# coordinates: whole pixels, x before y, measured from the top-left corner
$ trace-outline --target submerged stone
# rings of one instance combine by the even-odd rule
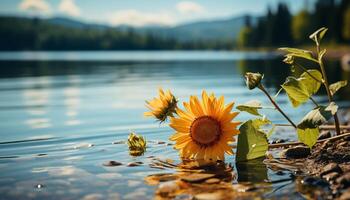
[[[131,162],[126,165],[129,167],[131,167],[140,166],[144,163],[142,162]]]
[[[281,157],[289,159],[295,159],[306,158],[309,154],[310,156],[310,148],[302,146],[295,146],[297,147],[293,147],[283,150],[281,153]]]
[[[171,193],[175,193],[176,191],[180,189],[179,186],[176,181],[166,181],[168,182],[164,182],[159,185],[157,192],[163,196],[163,195],[167,195],[166,196]]]
[[[192,174],[181,177],[181,180],[192,183],[205,181],[206,180],[215,176],[215,174],[210,174],[199,173],[195,174]]]
[[[115,161],[111,160],[113,161],[108,161],[102,164],[105,166],[118,166],[122,165],[122,163]]]

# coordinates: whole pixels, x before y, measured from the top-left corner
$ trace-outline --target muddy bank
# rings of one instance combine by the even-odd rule
[[[329,183],[330,193],[331,194],[328,198],[350,199],[350,136],[346,136],[342,138],[335,140],[329,140],[323,143],[317,143],[311,151],[311,155],[305,160],[305,166],[304,171],[309,174],[317,177],[321,178]]]
[[[350,137],[349,133],[345,133],[346,136],[340,136],[321,140],[310,150],[304,146],[294,146],[282,151],[280,160],[278,160],[277,166],[279,167],[288,169],[296,172],[296,183],[299,191],[309,198],[314,199],[333,199],[350,200]],[[276,166],[275,161],[271,160],[266,162],[272,166]]]

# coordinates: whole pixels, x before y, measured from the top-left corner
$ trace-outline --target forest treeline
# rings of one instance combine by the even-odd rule
[[[80,28],[70,27],[62,25],[53,24],[41,19],[36,18],[0,17],[0,50],[4,51],[29,50],[162,50],[191,49],[230,49],[235,41],[220,40],[216,41],[202,41],[180,42],[174,39],[158,37],[150,33],[138,33],[132,29],[120,30],[112,27],[100,29],[94,27]]]
[[[338,44],[340,43],[349,44],[350,40],[350,0],[317,0],[314,5],[307,5],[308,1],[304,1],[305,3],[304,8],[294,15],[292,15],[287,5],[283,3],[279,3],[275,9],[270,8],[269,7],[265,16],[260,17],[256,23],[252,25],[250,16],[246,16],[245,25],[241,30],[237,38],[237,43],[238,47],[273,47],[287,45],[306,45],[312,42],[306,36],[321,27],[328,27],[327,37],[325,39],[329,43]]]
[[[218,38],[214,40],[204,40],[182,41],[167,37],[162,37],[153,33],[145,32],[141,33],[131,28],[121,30],[113,27],[98,28],[94,27],[78,28],[50,23],[46,20],[36,18],[0,17],[0,51],[33,50],[172,50],[219,49],[249,48],[264,47],[273,47],[289,45],[307,45],[309,41],[306,36],[321,27],[329,27],[325,42],[337,44],[349,44],[350,40],[350,0],[317,0],[314,4],[309,6],[305,5],[304,9],[293,15],[285,3],[280,3],[273,8],[269,7],[265,15],[251,20],[251,17],[247,16],[244,25],[241,29],[236,39],[226,39]]]

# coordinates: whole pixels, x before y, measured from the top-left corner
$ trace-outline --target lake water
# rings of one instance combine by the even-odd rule
[[[281,62],[281,57],[274,53],[262,53],[193,51],[195,52],[18,52],[0,52],[0,128],[1,132],[0,147],[0,199],[76,199],[80,198],[111,199],[152,199],[157,187],[146,184],[143,179],[148,175],[169,172],[174,173],[174,169],[156,169],[148,167],[152,160],[150,156],[180,162],[177,152],[167,142],[173,131],[165,124],[160,125],[152,119],[144,118],[145,102],[157,95],[158,88],[170,89],[182,101],[187,101],[190,95],[200,95],[203,89],[225,97],[226,101],[234,101],[238,104],[253,100],[259,100],[264,104],[270,106],[266,97],[258,90],[249,91],[244,84],[243,74],[247,71],[259,71],[265,74],[264,84],[272,94],[276,93],[285,77],[291,74],[289,67]],[[149,141],[147,151],[143,156],[135,157],[129,155],[127,145],[122,143],[131,131],[141,134]],[[293,110],[285,94],[281,93],[276,100],[294,121],[298,122],[307,111],[313,108],[313,104],[307,103],[297,110]],[[277,193],[268,192],[264,194],[266,198],[281,197],[303,198],[295,189],[293,182],[289,181],[286,185],[272,184],[270,188],[279,188]],[[267,183],[288,177],[290,173],[277,173],[263,166]],[[271,139],[282,137],[289,140],[297,140],[292,130],[286,128],[276,130]],[[345,74],[341,72],[337,60],[330,63],[331,80],[341,79]],[[278,113],[270,108],[262,111],[275,123],[287,123]],[[349,92],[343,92],[337,99],[337,104],[349,106]],[[111,160],[119,161],[124,165],[113,167],[103,167],[103,163]],[[234,184],[243,180],[248,180],[244,171],[239,171],[238,178],[234,179]],[[242,112],[236,120],[243,121],[253,117]],[[325,103],[327,99],[325,95],[315,96],[316,102]],[[141,166],[129,167],[125,164],[137,161],[144,162]],[[234,156],[226,156],[226,163],[234,165]],[[255,182],[265,182],[256,178]]]

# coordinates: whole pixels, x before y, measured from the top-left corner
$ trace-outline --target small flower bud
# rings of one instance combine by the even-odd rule
[[[263,78],[263,74],[257,73],[255,73],[247,72],[245,75],[246,80],[246,84],[249,89],[251,90],[255,88],[260,85],[260,83]]]
[[[145,138],[134,133],[130,133],[128,139],[127,143],[129,148],[130,155],[136,156],[141,155],[145,152],[146,148],[146,142]]]

